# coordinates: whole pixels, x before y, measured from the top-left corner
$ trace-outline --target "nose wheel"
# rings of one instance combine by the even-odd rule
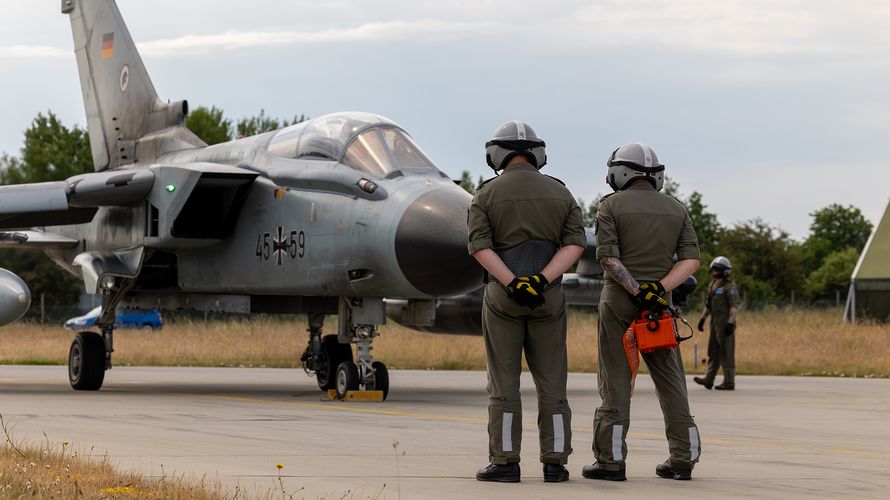
[[[389,379],[388,370],[385,364],[379,361],[372,362],[373,373],[363,376],[360,372],[360,367],[351,361],[347,361],[339,364],[336,371],[335,388],[339,399],[344,399],[349,391],[359,391],[364,385],[364,390],[375,391],[381,391],[383,394],[383,400],[387,399],[389,387]]]

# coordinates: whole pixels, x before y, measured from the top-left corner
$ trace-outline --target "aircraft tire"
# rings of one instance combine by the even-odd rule
[[[324,391],[336,388],[337,378],[336,373],[340,364],[344,362],[352,362],[352,351],[349,344],[343,344],[339,343],[337,335],[327,335],[322,338],[321,353],[322,369],[316,371],[316,377],[319,388]]]
[[[386,400],[389,388],[389,379],[388,370],[385,364],[379,361],[375,361],[371,364],[374,371],[374,381],[372,389],[382,391],[383,393],[383,399]]]
[[[105,371],[105,344],[103,338],[97,333],[85,331],[75,334],[69,351],[68,366],[69,382],[74,390],[99,390],[103,383]]]
[[[358,390],[360,381],[357,366],[351,361],[344,361],[338,367],[336,373],[336,389],[338,398],[343,399],[345,398],[348,391],[353,391]]]

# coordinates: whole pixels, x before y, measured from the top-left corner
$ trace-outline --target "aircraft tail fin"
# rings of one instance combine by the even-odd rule
[[[114,0],[62,0],[62,12],[70,17],[95,171],[101,171],[137,162],[147,162],[154,158],[139,157],[138,142],[147,135],[167,128],[181,126],[188,110],[186,101],[166,103],[159,99],[125,23]],[[146,156],[159,154],[158,147],[145,148]]]

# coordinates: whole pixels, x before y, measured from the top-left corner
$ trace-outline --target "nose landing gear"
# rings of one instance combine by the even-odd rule
[[[301,359],[304,369],[308,374],[316,376],[319,388],[324,391],[334,391],[337,399],[385,400],[389,390],[389,374],[385,364],[372,358],[372,340],[380,334],[376,326],[385,322],[383,299],[354,298],[341,298],[338,315],[338,335],[322,336],[321,332],[324,316],[319,314],[309,314],[310,337],[309,344]],[[352,350],[349,346],[356,343],[356,361],[353,361]],[[376,391],[372,395],[369,391]]]

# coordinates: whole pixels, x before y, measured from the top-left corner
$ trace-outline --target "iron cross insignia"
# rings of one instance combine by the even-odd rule
[[[277,236],[273,242],[273,253],[277,259],[277,265],[282,265],[282,260],[284,255],[287,254],[288,247],[288,243],[287,239],[283,236],[283,229],[280,225],[277,228]]]

